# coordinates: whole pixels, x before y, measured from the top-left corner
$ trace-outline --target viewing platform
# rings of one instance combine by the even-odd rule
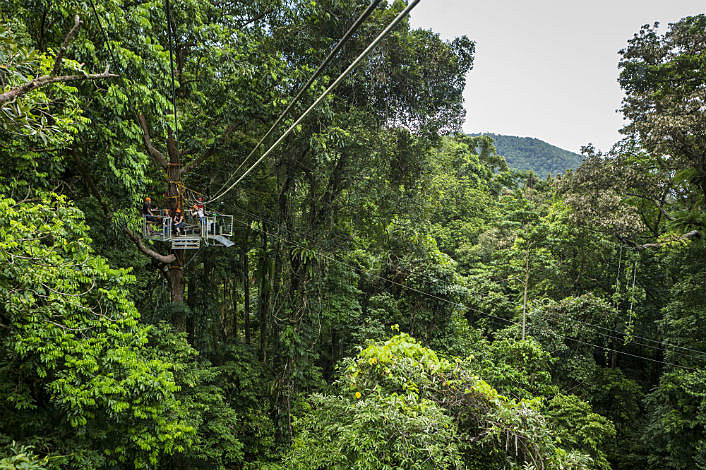
[[[143,216],[143,238],[154,241],[169,242],[173,250],[199,249],[202,243],[206,246],[214,246],[219,245],[227,247],[235,245],[229,238],[233,236],[233,216],[215,213],[210,213],[200,219],[189,215],[185,216],[183,228],[176,228],[173,224],[173,218],[167,215]]]

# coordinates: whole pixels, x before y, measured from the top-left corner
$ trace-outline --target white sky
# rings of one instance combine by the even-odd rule
[[[515,0],[423,0],[411,13],[411,25],[439,32],[442,38],[449,39],[464,34],[476,42],[476,55],[473,69],[469,74],[464,94],[467,113],[464,130],[468,132],[492,132],[502,134],[535,137],[577,153],[581,146],[591,142],[600,150],[608,150],[619,138],[618,130],[622,127],[622,117],[616,111],[623,95],[617,82],[619,51],[642,25],[659,21],[661,31],[665,31],[668,23],[677,21],[682,17],[706,12],[706,0],[554,0],[519,1]]]

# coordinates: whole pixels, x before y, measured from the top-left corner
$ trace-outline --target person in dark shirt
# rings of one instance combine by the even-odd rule
[[[155,229],[153,226],[157,226],[161,221],[161,217],[155,215],[155,210],[151,206],[151,199],[147,196],[144,203],[142,207],[142,212],[145,219],[147,223],[146,228],[149,234],[152,235]]]
[[[184,224],[185,226],[184,219],[182,213],[180,209],[176,209],[176,212],[173,221],[173,229],[177,237],[181,234],[179,233],[184,231]]]
[[[143,214],[148,221],[156,222],[159,221],[159,218],[155,216],[153,210],[151,206],[151,198],[147,197],[146,196],[142,209]]]

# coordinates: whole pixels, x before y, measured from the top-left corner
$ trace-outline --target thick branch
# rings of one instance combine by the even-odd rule
[[[134,241],[140,251],[144,254],[152,258],[157,261],[166,265],[176,262],[177,258],[174,254],[166,255],[162,255],[147,247],[143,244],[141,239],[134,234],[129,228],[125,228],[126,232],[130,238]]]
[[[72,154],[82,175],[84,183],[92,195],[98,200],[101,205],[103,210],[107,217],[112,217],[112,212],[105,202],[98,188],[93,179],[86,169],[77,150],[74,147]],[[177,260],[175,254],[166,255],[162,255],[147,247],[143,244],[141,239],[134,234],[127,226],[125,229],[129,237],[133,240],[140,251],[144,254],[164,264],[169,264],[173,263]]]
[[[203,163],[212,156],[215,152],[215,147],[211,147],[204,152],[199,158],[190,161],[186,164],[181,167],[179,171],[182,176],[195,168],[199,167]]]
[[[29,92],[39,88],[53,83],[90,80],[94,80],[117,77],[118,75],[112,74],[108,72],[108,66],[105,71],[99,74],[81,74],[61,76],[56,76],[44,75],[22,85],[11,89],[4,93],[0,94],[0,105],[24,95]]]
[[[152,142],[144,115],[141,113],[137,114],[139,124],[142,129],[143,133],[143,141],[148,152],[152,157],[162,168],[166,169],[168,166],[168,162],[164,155],[152,145]]]
[[[74,19],[74,25],[65,38],[63,42],[60,50],[57,56],[52,70],[50,74],[52,76],[56,76],[60,70],[64,55],[67,48],[70,42],[82,23],[78,15],[76,15]]]
[[[672,241],[681,240],[686,240],[698,237],[702,234],[698,230],[694,230],[680,236]],[[636,245],[636,248],[641,250],[651,248],[658,248],[671,241],[672,240],[664,242],[656,243],[649,243],[641,245]]]
[[[638,197],[639,198],[644,199],[654,204],[654,205],[664,216],[666,218],[670,221],[674,221],[675,220],[673,216],[666,212],[662,205],[663,202],[648,196],[642,195],[636,193],[626,192],[625,194],[628,196]]]

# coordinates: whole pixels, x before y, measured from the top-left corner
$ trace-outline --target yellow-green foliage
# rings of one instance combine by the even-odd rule
[[[573,449],[565,450],[558,446],[541,411],[543,401],[539,398],[518,401],[504,396],[474,373],[459,359],[441,357],[434,351],[424,347],[407,334],[401,333],[384,342],[371,344],[355,357],[346,361],[334,394],[310,396],[307,411],[295,424],[297,435],[292,449],[285,460],[286,468],[366,469],[389,468],[461,468],[476,469],[527,468],[591,468],[592,458]]]
[[[66,202],[65,198],[49,194],[30,204],[0,197],[0,314],[3,324],[0,335],[4,366],[0,372],[4,400],[2,404],[3,428],[37,435],[47,446],[60,449],[70,439],[75,447],[87,449],[70,457],[79,461],[89,457],[94,465],[128,463],[138,468],[156,464],[161,454],[182,451],[189,443],[194,430],[182,422],[175,394],[178,390],[168,364],[158,359],[150,359],[146,353],[149,327],[139,324],[139,315],[126,290],[134,279],[127,269],[114,269],[92,250],[81,212]]]

